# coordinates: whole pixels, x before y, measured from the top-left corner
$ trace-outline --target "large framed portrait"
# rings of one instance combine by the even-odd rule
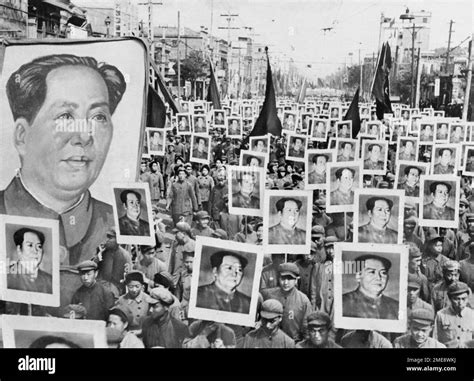
[[[336,126],[337,132],[336,137],[339,138],[345,139],[352,138],[352,121],[350,120],[344,120],[346,121],[342,121],[336,122]]]
[[[234,138],[242,138],[243,128],[242,118],[237,116],[231,116],[227,118],[227,137]]]
[[[29,349],[39,348],[43,349],[64,348],[108,348],[106,336],[106,327],[104,321],[92,320],[67,319],[51,317],[23,316],[14,315],[2,315],[2,328],[4,348]]]
[[[266,136],[255,136],[249,137],[249,150],[251,151],[263,153],[268,154],[269,152],[270,142],[270,138],[267,134]]]
[[[357,139],[338,138],[336,141],[337,156],[336,159],[337,162],[342,162],[353,161],[358,160],[359,156],[359,140]]]
[[[408,245],[389,245],[365,243],[360,243],[356,245],[352,243],[336,243],[334,257],[334,324],[336,328],[362,330],[375,330],[385,332],[406,332],[407,326],[407,295],[408,273]]]
[[[392,124],[392,128],[390,130],[390,141],[395,143],[398,139],[398,137],[406,137],[408,133],[408,123],[406,122],[396,122]]]
[[[448,143],[449,139],[449,122],[441,119],[435,122],[435,143]]]
[[[302,112],[300,116],[300,124],[302,133],[306,133],[311,130],[312,125],[313,121],[313,117],[314,117],[313,113],[307,112]]]
[[[401,244],[403,241],[403,216],[405,200],[405,194],[403,190],[380,189],[374,189],[366,188],[356,190],[354,196],[355,202],[353,226],[354,234],[354,242],[385,244]]]
[[[148,127],[146,128],[148,148],[148,154],[153,155],[164,156],[165,150],[165,146],[166,130],[162,129]]]
[[[307,147],[307,136],[303,135],[292,134],[288,134],[288,142],[286,150],[286,159],[293,161],[304,162],[305,154]]]
[[[149,184],[147,183],[135,182],[137,183],[112,183],[112,191],[115,202],[113,206],[115,226],[119,228],[116,230],[118,244],[126,244],[147,245],[152,246],[156,245],[155,236],[153,228],[152,213],[152,208]]]
[[[191,150],[190,161],[202,164],[209,164],[210,159],[211,155],[211,151],[210,136],[208,135],[201,135],[193,134],[191,137]]]
[[[419,140],[420,144],[432,144],[434,141],[435,136],[434,132],[435,126],[435,122],[429,121],[420,121],[419,126],[420,124],[420,129]]]
[[[474,177],[474,145],[466,145],[465,148],[463,162],[462,171],[465,176],[470,176]]]
[[[334,162],[335,152],[333,149],[308,149],[306,155],[306,166],[307,170],[305,172],[305,189],[310,190],[323,189],[327,188],[326,180],[327,182],[327,177],[326,172],[328,163]]]
[[[466,123],[458,122],[451,122],[449,128],[449,143],[454,144],[460,144],[465,142],[466,141],[466,137],[467,127]]]
[[[457,144],[434,144],[431,160],[431,174],[438,175],[456,175],[458,170],[458,166],[460,162],[460,156],[461,146]]]
[[[178,113],[176,114],[177,122],[177,134],[180,135],[190,135],[192,134],[191,123],[191,114],[187,113]]]
[[[423,197],[422,212],[420,216],[419,223],[421,226],[440,227],[452,228],[457,229],[459,222],[460,179],[459,177],[452,175],[426,175],[420,177],[421,188],[420,190]]]
[[[0,272],[0,281],[1,299],[13,302],[58,307],[60,303],[60,288],[59,275],[60,261],[59,224],[57,220],[19,216],[0,215],[0,260],[3,267]]]
[[[265,183],[265,176],[264,169],[257,166],[229,166],[228,169],[229,209],[229,213],[233,214],[263,217],[263,207]]]
[[[421,199],[420,186],[420,176],[429,174],[430,165],[427,163],[415,161],[399,160],[396,165],[396,176],[394,186],[397,189],[403,190],[405,193],[406,201],[416,202],[419,203]]]
[[[398,160],[414,161],[412,162],[418,161],[418,138],[414,137],[399,137],[397,144],[397,156]]]
[[[339,105],[331,104],[330,107],[329,111],[330,119],[340,120],[341,118],[341,106]]]
[[[315,118],[313,120],[312,127],[310,131],[311,140],[315,141],[326,142],[327,140],[329,129],[329,122],[327,119]]]
[[[189,318],[208,320],[228,324],[240,325],[253,327],[255,323],[259,291],[260,278],[263,265],[264,252],[262,246],[237,242],[233,242],[230,246],[228,241],[206,237],[198,236],[196,239],[194,267],[191,283],[189,310],[188,314]]]
[[[275,253],[284,253],[301,254],[310,252],[313,191],[295,190],[265,190],[265,196],[263,222],[263,245],[268,252]]]
[[[363,169],[364,173],[376,175],[385,175],[387,166],[388,154],[388,142],[380,140],[376,140],[372,141],[362,141],[362,151]]]
[[[371,136],[375,136],[376,139],[382,139],[382,135],[383,131],[381,122],[376,120],[377,121],[368,121],[366,124],[366,134],[370,135]]]
[[[362,165],[360,161],[354,161],[350,162],[328,163],[326,173],[327,175],[326,184],[329,185],[328,194],[326,198],[326,209],[328,213],[351,212],[354,210],[354,191],[360,187],[362,187]]]
[[[267,161],[268,155],[265,153],[247,150],[242,150],[240,153],[240,165],[242,166],[246,166],[257,167],[265,169],[267,168]]]
[[[224,127],[225,125],[225,120],[226,114],[224,109],[214,109],[213,112],[213,123],[215,127]]]
[[[207,134],[209,133],[208,128],[207,115],[205,114],[194,114],[192,117],[192,121],[193,133],[196,134]]]
[[[283,120],[282,127],[283,129],[288,131],[295,132],[296,128],[296,113],[292,111],[287,111],[283,111]],[[291,110],[291,106],[290,109]]]

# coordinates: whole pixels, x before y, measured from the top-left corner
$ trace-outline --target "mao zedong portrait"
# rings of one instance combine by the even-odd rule
[[[449,200],[452,187],[448,182],[439,181],[435,181],[430,184],[430,190],[432,201],[423,207],[423,218],[427,219],[438,220],[442,220],[455,221],[455,210],[447,205]]]
[[[238,191],[232,194],[232,206],[237,208],[258,209],[260,208],[260,198],[258,192],[258,187],[256,187],[257,179],[257,175],[251,172],[236,172],[236,178],[238,185]]]
[[[353,186],[354,182],[355,170],[351,168],[345,167],[341,167],[336,170],[335,175],[338,188],[330,193],[330,201],[331,205],[352,205],[354,202],[354,193]]]
[[[250,297],[237,290],[243,279],[244,270],[248,263],[247,259],[241,255],[231,251],[222,250],[211,255],[210,259],[212,271],[215,280],[212,283],[198,287],[196,307],[238,313],[248,314],[250,310]]]
[[[280,244],[301,245],[305,245],[306,235],[304,230],[297,227],[297,224],[300,216],[300,212],[302,205],[302,201],[291,197],[286,197],[278,200],[275,207],[280,220],[278,224],[269,228],[269,235],[268,244]]]
[[[122,217],[119,218],[119,230],[121,235],[136,236],[149,236],[150,234],[149,223],[141,218],[140,220],[141,208],[141,197],[140,193],[133,190],[125,190],[121,192],[120,197],[125,213]]]
[[[358,283],[358,287],[354,290],[344,294],[342,298],[343,308],[343,316],[347,317],[398,320],[399,302],[393,298],[383,295],[389,280],[389,272],[392,265],[391,261],[378,255],[372,254],[368,254],[357,257],[355,260],[357,265],[362,268],[356,274],[356,279]]]
[[[369,198],[366,203],[366,208],[369,219],[368,223],[359,227],[358,230],[358,241],[363,242],[389,244],[397,244],[398,234],[395,230],[388,228],[388,224],[390,221],[393,204],[393,201],[387,198],[378,196],[374,196]]]
[[[10,76],[6,85],[6,93],[13,116],[14,144],[19,156],[21,168],[5,190],[0,193],[0,213],[59,220],[61,234],[59,243],[68,249],[69,256],[64,260],[64,264],[75,264],[95,250],[113,223],[112,206],[94,199],[88,191],[99,175],[107,156],[114,132],[112,117],[126,89],[125,78],[116,67],[103,63],[99,63],[93,58],[64,54],[39,57],[23,65]]]
[[[43,233],[37,230],[30,228],[21,228],[14,232],[13,238],[16,249],[17,262],[11,266],[7,278],[7,287],[10,289],[33,292],[47,293],[52,294],[52,275],[40,269],[44,253],[43,249],[45,241],[45,237]]]

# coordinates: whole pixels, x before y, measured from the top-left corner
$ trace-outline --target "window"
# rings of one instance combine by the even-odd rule
[[[427,22],[428,24],[428,18],[423,18],[423,21],[422,22],[426,24]]]

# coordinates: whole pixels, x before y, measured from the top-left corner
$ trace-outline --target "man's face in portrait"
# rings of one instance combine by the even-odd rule
[[[438,207],[444,207],[447,203],[449,199],[449,193],[448,188],[446,185],[442,184],[438,184],[436,187],[435,192],[433,195],[433,204]]]
[[[350,157],[350,156],[352,152],[352,145],[348,143],[345,143],[343,146],[342,155],[345,157]]]
[[[15,145],[22,163],[22,173],[28,181],[28,185],[33,184],[59,199],[65,199],[65,194],[74,195],[81,194],[91,186],[99,175],[106,158],[113,135],[113,127],[109,105],[109,97],[106,83],[95,70],[82,66],[64,66],[53,70],[46,76],[46,94],[44,103],[30,124],[25,118],[18,118],[15,122]],[[65,131],[55,128],[59,123],[71,123],[75,128],[74,132]],[[85,129],[77,130],[86,125]]]
[[[439,153],[441,153],[440,160],[440,164],[444,166],[448,166],[450,164],[451,160],[451,151],[446,149]]]
[[[281,215],[281,221],[280,223],[285,227],[291,229],[293,229],[296,225],[298,221],[300,212],[297,203],[291,200],[287,200],[289,201],[286,201],[282,210],[282,211],[277,212]]]
[[[405,145],[405,149],[404,150],[406,154],[411,154],[413,151],[413,142],[411,141],[406,141]]]
[[[389,204],[384,200],[376,200],[374,204],[373,210],[368,210],[368,214],[372,224],[381,230],[383,228],[389,223],[391,215],[391,210]]]
[[[364,266],[363,270],[359,273],[357,273],[356,278],[360,285],[361,290],[366,294],[374,297],[378,296],[383,292],[387,285],[389,277],[388,273],[383,263],[379,260],[372,258],[364,261]]]
[[[352,189],[353,183],[353,176],[352,172],[348,169],[344,169],[342,172],[340,179],[338,179],[339,183],[339,189],[343,192],[347,193],[348,192]]]
[[[298,139],[295,139],[294,144],[294,149],[295,151],[299,151],[302,150],[302,140],[300,138],[296,138]]]
[[[245,195],[249,195],[253,192],[255,184],[255,180],[253,175],[251,174],[247,174],[247,173],[242,175],[240,183],[240,192]]]
[[[23,240],[22,244],[17,246],[17,254],[20,262],[26,264],[28,268],[32,270],[36,270],[42,262],[43,256],[43,246],[38,235],[33,232],[26,232],[23,236]]]
[[[139,217],[141,211],[140,202],[137,197],[134,193],[128,193],[126,197],[127,197],[126,204],[124,204],[124,209],[125,207],[127,217],[128,217],[133,220],[137,220]]]
[[[371,161],[375,161],[374,162],[378,161],[380,157],[381,151],[380,147],[376,145],[374,145],[370,151],[369,154]]]
[[[447,125],[443,123],[443,124],[440,125],[440,128],[439,132],[441,137],[445,137],[447,134]]]
[[[205,143],[204,139],[199,139],[198,142],[198,151],[202,152],[203,151],[205,150]]]
[[[215,277],[217,286],[222,286],[219,288],[233,290],[241,283],[243,276],[243,269],[239,259],[231,255],[227,255],[223,257],[222,264],[217,268],[213,268],[213,273]]]
[[[411,168],[407,175],[406,176],[406,182],[409,186],[414,187],[419,182],[420,172],[419,170],[415,168]]]
[[[327,160],[325,156],[318,156],[316,160],[316,163],[314,163],[314,166],[317,173],[324,173],[326,170],[326,166]]]
[[[199,117],[197,121],[197,125],[199,128],[203,128],[204,126],[204,122],[203,118]]]
[[[321,134],[324,134],[325,130],[325,123],[323,122],[318,122],[317,127],[317,132]]]

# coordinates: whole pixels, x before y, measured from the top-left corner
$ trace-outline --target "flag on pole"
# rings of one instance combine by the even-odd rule
[[[356,139],[358,134],[360,130],[361,120],[360,122],[359,105],[359,94],[360,88],[357,88],[356,92],[350,105],[343,119],[344,120],[351,120],[352,122],[352,139]]]
[[[377,61],[377,67],[372,86],[372,94],[376,100],[376,112],[378,120],[383,120],[383,113],[392,113],[389,91],[389,73],[391,66],[391,51],[388,43],[384,43],[383,45]]]
[[[148,89],[147,104],[147,118],[146,125],[147,127],[164,128],[166,123],[166,107],[161,97],[155,89],[150,85]]]
[[[303,104],[306,94],[307,87],[307,83],[306,78],[304,78],[299,91],[295,99],[295,102],[301,104]]]
[[[280,120],[277,115],[276,100],[274,88],[270,63],[268,55],[268,49],[266,46],[265,50],[267,57],[267,64],[266,87],[264,103],[254,127],[248,136],[242,141],[242,146],[246,144],[250,136],[263,136],[269,133],[275,136],[281,136],[282,130],[282,125]]]
[[[165,83],[164,79],[161,74],[160,70],[154,62],[150,59],[150,64],[152,69],[152,73],[155,75],[155,79],[158,84],[158,87],[162,94],[165,102],[167,102],[174,114],[182,112],[181,107],[178,102],[176,102]]]
[[[214,109],[221,109],[221,105],[218,87],[214,71],[211,60],[209,63],[210,65],[210,81],[207,95],[206,100],[213,103],[212,104]]]

